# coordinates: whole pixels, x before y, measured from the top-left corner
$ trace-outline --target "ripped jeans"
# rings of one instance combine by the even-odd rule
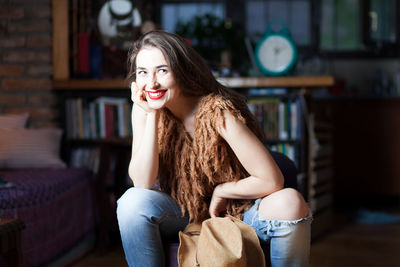
[[[179,206],[170,196],[164,193],[154,190],[136,188],[132,187],[125,192],[118,201],[117,210],[117,215],[122,242],[127,262],[131,267],[154,266],[165,266],[165,258],[163,240],[173,240],[177,242],[178,232],[184,229],[188,222],[188,218],[182,216]],[[243,221],[255,229],[265,254],[267,265],[270,263],[272,267],[279,266],[308,266],[309,262],[310,242],[311,216],[295,220],[268,220],[260,219],[258,213],[258,209],[261,199],[258,199],[252,207],[244,213]]]
[[[262,246],[268,267],[269,263],[274,267],[277,266],[309,266],[310,243],[311,233],[311,226],[312,218],[310,209],[309,211],[309,216],[295,220],[265,220],[259,217],[258,210],[261,199],[257,199],[254,205],[244,213],[243,220],[246,224],[250,225],[256,232]]]

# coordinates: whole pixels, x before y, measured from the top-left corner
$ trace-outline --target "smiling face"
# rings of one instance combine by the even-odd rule
[[[172,105],[173,102],[176,101],[180,94],[180,90],[167,61],[162,53],[158,48],[152,47],[144,47],[138,52],[136,59],[136,83],[139,89],[145,90],[146,99],[150,107],[154,109],[158,109]]]

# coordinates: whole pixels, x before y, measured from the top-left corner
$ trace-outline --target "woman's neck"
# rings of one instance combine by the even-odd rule
[[[198,97],[181,97],[181,98],[173,103],[167,107],[173,115],[182,121],[183,121],[189,117],[193,116],[196,113],[198,105],[200,98]]]
[[[194,132],[194,124],[195,120],[194,119],[196,112],[197,112],[200,100],[200,97],[183,97],[183,95],[180,99],[168,107],[167,107],[174,116],[180,120],[183,124],[187,132],[191,134]]]

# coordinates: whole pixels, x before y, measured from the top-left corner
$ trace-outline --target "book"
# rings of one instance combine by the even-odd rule
[[[124,136],[122,137],[127,137],[132,135],[131,118],[131,106],[127,103],[125,104],[124,105]]]
[[[282,102],[280,102],[279,105],[279,138],[283,140],[287,140],[288,139],[287,124],[287,107],[286,103]]]
[[[104,125],[105,129],[105,136],[106,138],[110,138],[114,136],[114,117],[113,112],[114,114],[113,106],[109,104],[105,104],[104,108],[105,116],[105,121]]]
[[[71,99],[67,99],[65,103],[66,122],[66,128],[65,130],[67,139],[69,139],[73,138],[72,131],[72,124],[73,126],[72,118],[73,120],[72,113],[72,103],[71,105],[72,100]]]
[[[100,152],[99,148],[75,148],[71,150],[70,161],[70,167],[79,168],[86,168],[90,170],[94,173],[97,173],[99,166],[100,156]]]
[[[96,128],[97,130],[96,110],[96,105],[94,102],[90,102],[89,105],[88,116],[89,132],[89,136],[87,136],[91,139],[96,139],[97,137],[97,133]]]
[[[92,139],[115,138],[123,138],[131,136],[132,132],[131,127],[131,108],[126,98],[108,97],[102,97],[89,101],[85,98],[70,98],[66,100],[65,108],[66,120],[66,135],[68,139]]]
[[[296,103],[295,101],[290,103],[290,117],[291,115],[290,121],[291,125],[290,130],[290,137],[291,139],[295,139],[298,138],[297,133],[298,135],[297,129],[299,122],[298,114],[296,113],[298,112],[297,105],[297,101]]]
[[[83,111],[83,107],[82,98],[77,98],[76,101],[76,107],[77,113],[75,118],[77,119],[77,137],[82,139],[83,137],[84,139],[84,132]]]
[[[115,137],[127,137],[124,135],[125,129],[125,121],[124,117],[130,114],[125,114],[127,109],[123,107],[128,103],[127,98],[107,97],[100,97],[95,100],[99,107],[99,112],[100,134],[100,138]],[[107,111],[109,114],[106,122],[106,111],[105,109],[106,105],[109,106],[115,106],[115,110],[112,108]],[[106,134],[107,128],[109,132],[107,136],[107,132]],[[111,114],[115,113],[115,115]]]
[[[250,96],[264,96],[269,95],[267,96],[274,95],[283,95],[288,93],[288,89],[286,88],[252,88],[248,90],[249,97]]]
[[[89,74],[90,70],[89,57],[89,41],[90,37],[88,33],[83,32],[79,32],[81,33],[78,33],[78,50],[79,60],[78,69],[79,73],[85,74]]]

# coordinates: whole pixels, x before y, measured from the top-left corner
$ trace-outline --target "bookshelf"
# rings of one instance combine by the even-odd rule
[[[287,88],[272,89],[273,95],[262,94],[269,91],[265,88],[259,90],[255,89],[249,90],[248,97],[248,105],[251,112],[255,115],[256,119],[262,130],[265,136],[264,143],[271,149],[269,150],[277,151],[289,157],[295,164],[298,169],[302,169],[302,160],[301,145],[303,137],[302,116],[302,110],[300,98],[296,93],[289,93]]]
[[[330,118],[334,131],[334,142],[333,160],[334,178],[333,190],[335,198],[334,202],[336,210],[347,210],[362,207],[374,209],[387,209],[399,206],[400,184],[400,167],[398,159],[400,155],[400,98],[375,97],[367,96],[353,97],[321,98],[312,100],[313,110],[330,109]]]
[[[131,184],[128,174],[128,167],[130,158],[131,136],[131,114],[130,91],[123,88],[117,89],[103,90],[82,88],[76,89],[65,88],[61,90],[54,90],[60,105],[61,123],[64,129],[62,152],[63,157],[70,167],[83,167],[92,171],[95,175],[93,187],[98,218],[96,248],[100,254],[105,252],[110,244],[116,242],[118,235],[118,228],[115,213],[116,201],[126,190]]]

